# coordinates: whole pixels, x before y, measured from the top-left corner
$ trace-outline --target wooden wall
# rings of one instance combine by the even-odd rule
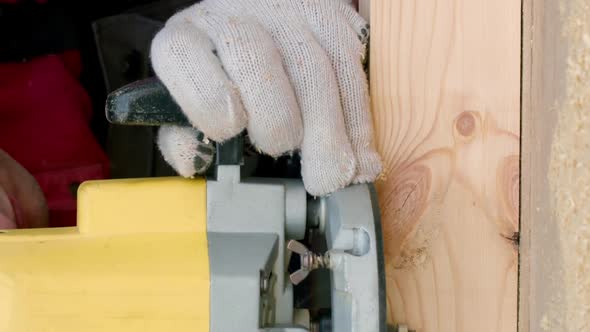
[[[446,1],[406,0],[371,0],[371,30],[370,69],[372,108],[378,145],[385,164],[384,176],[377,183],[382,213],[386,256],[388,313],[390,322],[405,323],[412,329],[422,332],[499,331],[515,331],[517,323],[517,293],[518,247],[514,240],[518,230],[519,193],[521,2],[514,0],[450,0]]]

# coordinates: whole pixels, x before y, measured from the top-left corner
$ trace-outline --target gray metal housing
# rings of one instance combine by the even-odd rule
[[[300,180],[248,178],[241,182],[239,165],[218,165],[216,178],[207,181],[207,225],[208,229],[211,283],[211,303],[210,332],[256,331],[277,332],[306,332],[308,328],[294,324],[293,287],[289,281],[287,267],[290,253],[286,251],[286,241],[305,237],[307,213],[306,193]],[[369,185],[356,185],[341,190],[309,206],[316,211],[310,211],[324,229],[331,259],[332,305],[332,320],[333,332],[386,332],[384,285],[378,211],[374,194]]]
[[[218,165],[217,170],[217,179],[207,181],[207,225],[208,229],[211,283],[211,311],[210,328],[211,332],[258,331],[308,331],[293,325],[293,286],[288,282],[286,265],[288,253],[285,252],[285,241],[289,239],[299,239],[304,237],[304,232],[288,231],[286,229],[305,230],[306,216],[306,193],[300,181],[280,180],[255,179],[240,181],[240,167],[236,165]],[[280,326],[280,329],[269,330],[261,327]],[[264,283],[268,284],[268,292],[270,296],[265,296]],[[290,228],[285,225],[295,225]]]

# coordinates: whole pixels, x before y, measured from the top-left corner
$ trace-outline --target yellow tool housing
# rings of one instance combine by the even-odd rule
[[[100,331],[119,332],[185,331],[200,332],[209,331],[210,303],[210,280],[207,238],[206,183],[204,179],[153,178],[145,179],[93,181],[85,183],[78,190],[78,226],[66,228],[11,230],[0,233],[0,331],[7,332],[43,331],[60,332]]]

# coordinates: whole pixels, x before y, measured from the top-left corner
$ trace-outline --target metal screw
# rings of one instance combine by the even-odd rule
[[[267,276],[263,273],[261,273],[260,282],[260,289],[262,293],[264,293],[268,292],[271,287],[273,274],[271,273],[270,272]]]
[[[299,242],[294,240],[290,240],[287,245],[287,248],[291,251],[300,255],[301,268],[290,275],[290,279],[293,284],[296,285],[303,281],[309,274],[313,270],[320,268],[330,268],[330,257],[328,252],[323,255],[319,255],[314,253],[309,250],[306,246]]]

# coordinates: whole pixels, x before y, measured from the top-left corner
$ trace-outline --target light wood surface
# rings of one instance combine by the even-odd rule
[[[521,2],[513,0],[459,0],[439,1],[371,0],[371,25],[370,76],[373,114],[378,146],[384,160],[384,176],[377,184],[382,213],[386,257],[388,313],[390,322],[403,323],[420,332],[516,331],[518,247],[511,239],[518,230],[519,192],[519,157]]]

